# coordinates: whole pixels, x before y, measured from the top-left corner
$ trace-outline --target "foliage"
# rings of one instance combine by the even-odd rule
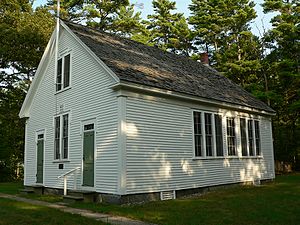
[[[141,12],[139,12],[135,13],[134,9],[135,5],[133,4],[131,5],[125,6],[121,6],[118,12],[116,17],[113,22],[111,26],[111,30],[112,32],[121,36],[130,38],[134,35],[145,34],[146,30],[145,26],[141,23]]]
[[[53,20],[51,14],[44,8],[40,8],[33,10],[30,0],[5,0],[0,2],[0,95],[0,135],[1,139],[0,146],[0,166],[1,180],[20,179],[22,174],[21,165],[23,161],[24,143],[24,120],[18,119],[18,114],[25,96],[25,94],[32,77],[36,70],[44,50],[53,28]]]
[[[84,10],[85,12],[86,17],[87,21],[87,25],[96,28],[100,30],[110,30],[114,20],[115,20],[119,11],[121,7],[125,7],[129,5],[129,1],[127,0],[110,0],[112,1],[102,0],[90,1],[88,0]]]
[[[81,21],[83,18],[84,20],[83,8],[84,0],[61,0],[60,3],[60,18],[66,20],[76,22]],[[57,0],[47,0],[47,4],[46,6],[48,10],[55,12],[56,15],[57,11]]]
[[[151,3],[153,4],[154,14],[152,15],[148,15],[147,29],[152,33],[149,39],[149,43],[152,43],[156,46],[164,50],[167,50],[174,53],[188,55],[192,48],[193,34],[189,28],[185,18],[182,13],[172,13],[172,11],[176,10],[176,3],[168,0],[155,0]]]
[[[2,89],[0,92],[0,140],[1,138],[0,147],[0,172],[1,174],[0,181],[19,179],[22,178],[22,167],[24,152],[24,120],[20,120],[18,117],[18,113],[20,109],[23,102],[25,96],[25,92],[20,88],[13,88],[6,91]]]
[[[259,57],[260,59],[259,43],[258,38],[253,35],[250,30],[249,23],[252,19],[256,18],[256,13],[254,9],[254,2],[247,0],[224,0],[218,1],[210,0],[206,1],[192,0],[192,4],[189,7],[193,15],[188,19],[194,27],[196,31],[198,43],[206,45],[206,51],[211,55],[211,63],[218,70],[237,83],[245,87],[247,83],[251,83],[256,77],[256,73],[260,68]]]
[[[299,138],[300,134],[300,25],[300,18],[299,14],[300,10],[300,2],[296,0],[289,1],[277,0],[266,0],[263,5],[265,12],[277,12],[276,16],[271,20],[273,28],[267,32],[264,38],[270,52],[265,59],[265,63],[267,66],[267,71],[270,78],[270,85],[272,89],[274,97],[272,102],[272,106],[277,112],[277,116],[274,122],[275,152],[276,159],[294,162],[297,162],[300,167],[300,142]]]

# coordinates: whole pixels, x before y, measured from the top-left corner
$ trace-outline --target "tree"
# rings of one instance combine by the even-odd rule
[[[60,18],[66,20],[76,22],[78,22],[84,19],[83,9],[85,0],[61,0],[60,3]],[[48,10],[50,10],[55,11],[53,12],[57,13],[57,0],[47,0],[46,8],[47,6]]]
[[[52,32],[54,22],[50,13],[44,8],[40,8],[33,10],[30,0],[4,0],[0,2],[0,95],[0,166],[1,180],[6,179],[12,179],[16,178],[16,172],[19,165],[23,162],[24,128],[25,121],[18,118],[18,114],[25,96],[26,91],[35,72],[41,57]]]
[[[272,29],[268,32],[266,34],[264,38],[268,46],[269,53],[265,60],[265,64],[268,65],[267,70],[270,80],[270,85],[273,92],[274,98],[271,106],[277,111],[277,115],[274,121],[275,153],[275,157],[280,160],[294,162],[300,165],[300,143],[299,139],[300,133],[300,62],[300,19],[299,15],[300,9],[300,3],[296,0],[282,1],[284,0],[266,0],[263,5],[264,12],[275,12],[278,14],[271,19]]]
[[[13,0],[0,1],[0,67],[2,71],[0,75],[0,86],[3,88],[11,87],[15,82],[24,79],[29,80],[31,76],[33,76],[42,55],[45,47],[48,41],[54,25],[52,17],[45,8],[39,8],[34,11],[32,9],[29,0],[23,0],[21,1]]]
[[[112,32],[121,36],[130,38],[131,37],[135,35],[141,34],[145,34],[146,30],[145,26],[141,23],[141,12],[134,13],[134,8],[135,6],[136,5],[132,4],[128,6],[121,6],[117,13],[116,17],[115,18],[112,23],[111,28]]]
[[[190,24],[194,27],[197,37],[198,43],[204,44],[207,52],[212,56],[212,60],[211,64],[215,64],[219,70],[223,71],[222,67],[225,61],[232,58],[232,62],[243,60],[243,52],[242,45],[249,45],[255,39],[251,34],[249,26],[249,22],[256,17],[256,13],[254,9],[255,4],[247,0],[222,0],[218,1],[210,0],[207,1],[193,0],[189,7],[192,15],[189,19]],[[248,41],[248,44],[244,43]]]
[[[117,18],[118,13],[121,7],[125,7],[130,5],[128,0],[87,0],[86,4],[84,8],[84,13],[86,17],[87,21],[87,25],[91,27],[96,28],[103,31],[108,30],[112,28],[113,21]]]
[[[147,24],[147,29],[150,31],[151,35],[149,38],[149,43],[157,46],[162,49],[179,54],[189,55],[190,50],[192,49],[192,45],[193,35],[189,28],[185,18],[182,13],[172,13],[173,10],[176,10],[176,3],[168,0],[155,0],[152,2],[154,10],[154,15],[148,15],[149,22]]]

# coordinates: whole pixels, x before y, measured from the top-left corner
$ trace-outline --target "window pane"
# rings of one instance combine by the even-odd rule
[[[63,143],[62,141],[63,149],[63,158],[68,158],[68,113],[67,115],[63,115]]]
[[[253,131],[253,120],[248,120],[248,133],[249,149],[249,154],[250,156],[254,156],[254,146]]]
[[[241,140],[242,152],[242,156],[246,156],[248,155],[247,150],[247,143],[246,128],[246,120],[243,118],[240,119],[240,124]]]
[[[261,155],[260,139],[260,134],[259,121],[255,121],[255,135],[256,151],[256,155],[259,155],[257,156]]]
[[[194,134],[195,156],[202,156],[202,140],[201,123],[201,112],[195,112],[194,110],[193,114],[194,126]]]
[[[68,55],[64,57],[64,88],[69,87],[70,83],[70,54],[68,54]]]
[[[84,125],[84,131],[91,130],[95,129],[94,128],[94,124],[86,124],[88,125]]]
[[[235,127],[235,123],[234,118],[230,117],[227,117],[227,138],[228,150],[228,154],[229,156],[233,156],[236,155],[236,144]]]
[[[55,120],[55,134],[54,153],[54,157],[55,159],[59,159],[60,157],[60,117],[56,117]]]
[[[58,91],[62,89],[62,59],[59,59],[57,65],[57,72],[56,87],[56,91]]]
[[[212,114],[210,113],[206,113],[204,114],[205,122],[205,132],[206,148],[206,156],[211,156],[213,155],[212,152],[213,145],[212,140]]]
[[[223,150],[223,144],[222,127],[222,117],[219,115],[215,115],[215,129],[216,145],[216,150],[217,156],[222,156],[224,155]]]

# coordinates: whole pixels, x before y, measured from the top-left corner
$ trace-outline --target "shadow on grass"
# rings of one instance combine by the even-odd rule
[[[58,210],[45,207],[41,206],[32,205],[27,203],[14,201],[0,198],[0,224],[20,224],[18,225],[27,224],[60,225],[62,224],[67,225],[78,225],[76,224],[85,225],[102,225],[106,224],[95,220],[90,219],[77,215],[62,212]]]

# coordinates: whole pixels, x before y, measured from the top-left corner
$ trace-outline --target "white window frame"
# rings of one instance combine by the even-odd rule
[[[54,130],[53,134],[54,140],[53,144],[54,150],[53,148],[54,156],[54,161],[59,162],[65,161],[69,161],[70,145],[70,113],[68,112],[64,113],[58,115],[55,115],[53,119],[53,124]],[[63,142],[63,117],[66,115],[68,115],[68,141],[67,158],[63,158],[63,148],[62,150]],[[56,130],[55,121],[58,116],[60,119],[60,131],[59,144],[60,142],[59,149],[59,156],[60,157],[56,158],[55,139],[55,134]]]
[[[247,116],[233,111],[231,115],[225,115],[222,113],[213,111],[192,109],[192,131],[193,153],[193,159],[197,160],[198,159],[213,159],[236,158],[263,158],[262,153],[261,124],[261,120],[258,116],[250,115]],[[201,140],[202,145],[201,152],[201,156],[196,156],[195,138],[194,127],[194,112],[198,112],[201,113]],[[211,114],[212,131],[213,147],[213,156],[207,156],[206,151],[206,144],[205,121],[205,113]],[[227,123],[227,118],[234,118],[235,149],[236,155],[228,155],[228,146]],[[215,115],[221,116],[222,130],[222,138],[223,156],[217,156],[216,142],[215,123]],[[242,143],[241,134],[240,119],[245,119],[246,127],[245,126],[246,132],[247,156],[242,156]],[[252,156],[249,155],[249,146],[248,123],[249,120],[252,120],[253,131],[253,147],[254,155]],[[259,122],[258,123],[259,129],[259,137],[260,155],[257,155],[256,135],[255,126],[255,121]]]
[[[222,134],[222,140],[224,143],[223,128],[223,115],[219,113],[211,111],[203,110],[192,110],[192,131],[193,151],[193,158],[196,159],[205,159],[224,158],[225,156],[225,151],[223,143],[222,144],[223,152],[223,156],[217,156],[216,145],[215,123],[215,115],[217,115],[221,116]],[[199,112],[201,116],[201,143],[202,148],[201,149],[201,156],[196,156],[195,136],[194,129],[194,112]],[[207,156],[206,147],[206,141],[205,122],[205,114],[211,114],[212,138],[212,156]]]
[[[62,92],[71,88],[71,84],[72,70],[72,53],[73,52],[69,51],[60,55],[60,56],[57,60],[57,65],[55,73],[55,92],[56,94]],[[65,59],[65,57],[68,55],[70,55],[70,60],[69,77],[69,85],[66,87],[64,87],[64,82],[65,84],[64,77]],[[58,61],[61,60],[62,60],[62,72],[61,85],[61,89],[59,90],[57,90],[57,86],[58,84],[57,79]]]
[[[225,116],[225,132],[226,136],[225,134],[226,142],[226,154],[227,152],[226,156],[229,158],[237,158],[239,156],[238,149],[238,135],[237,128],[238,130],[237,123],[238,125],[237,120],[237,116],[233,115],[229,115],[231,116]],[[227,124],[228,126],[227,122],[227,118],[233,118],[234,120],[234,127],[235,143],[235,153],[237,154],[233,155],[229,155],[228,146],[229,146],[228,143]]]
[[[241,131],[239,136],[241,143],[240,152],[241,150],[241,158],[257,158],[262,157],[261,140],[261,123],[260,119],[255,118],[252,116],[247,117],[243,116],[240,116],[238,119],[240,124],[240,119],[245,119],[246,138],[247,154],[248,155],[244,156],[242,154],[242,148]],[[253,143],[253,155],[250,155],[249,135],[248,125],[248,121],[250,120],[252,121],[253,131],[252,129]],[[259,125],[259,129],[260,151],[260,155],[257,155],[256,150],[257,152],[256,140],[255,121],[257,121]],[[240,127],[239,128],[240,130]]]

